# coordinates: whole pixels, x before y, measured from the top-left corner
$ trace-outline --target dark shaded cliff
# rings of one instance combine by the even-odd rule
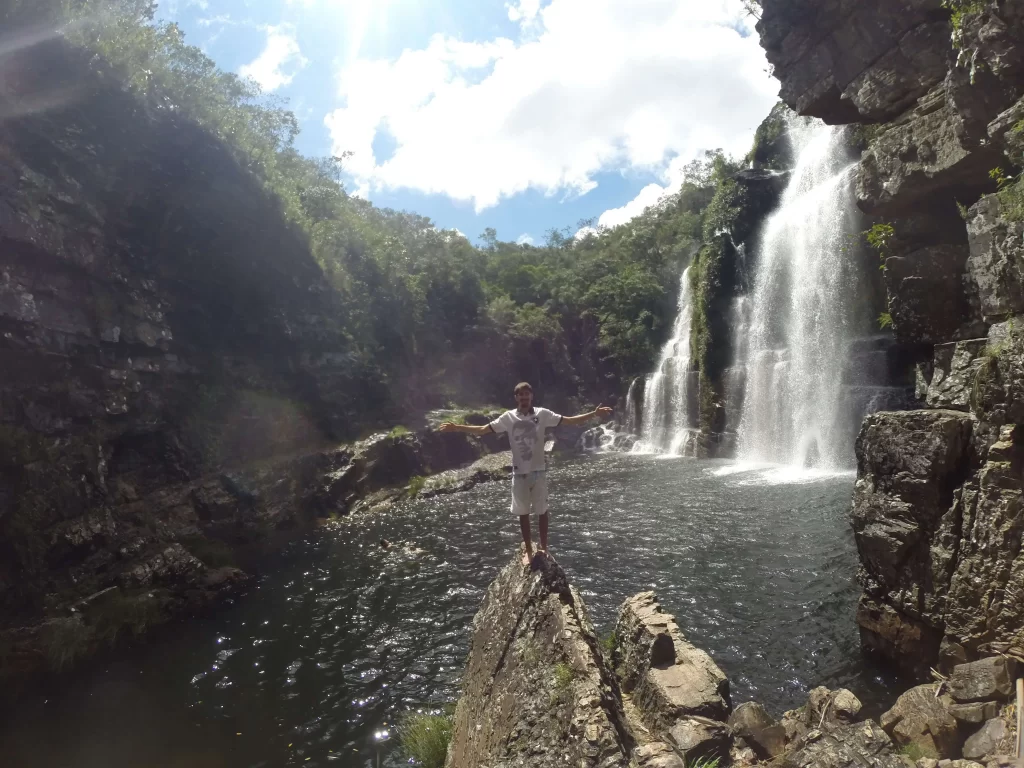
[[[852,521],[861,555],[864,593],[858,613],[864,645],[920,675],[939,661],[946,666],[1014,645],[1024,648],[1024,500],[1024,467],[1021,462],[1024,343],[1019,334],[1024,310],[1024,247],[1021,243],[1021,188],[1014,175],[1024,161],[1019,140],[1024,112],[1024,3],[906,0],[849,4],[824,0],[764,0],[758,31],[787,103],[800,112],[833,123],[860,123],[867,142],[857,179],[858,206],[893,230],[882,251],[889,308],[896,336],[917,359],[918,396],[932,409],[868,416],[857,443],[858,475]]]
[[[175,613],[200,607],[242,578],[234,550],[299,522],[347,512],[367,493],[472,461],[497,445],[471,442],[462,436],[423,432],[347,445],[387,397],[342,329],[348,309],[325,278],[303,235],[286,221],[280,203],[223,142],[159,101],[138,99],[90,55],[56,39],[3,55],[0,95],[0,479],[0,676],[65,664],[118,637],[139,632]]]

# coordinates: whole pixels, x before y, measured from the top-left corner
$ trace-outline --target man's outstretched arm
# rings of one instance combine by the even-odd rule
[[[567,416],[562,418],[560,425],[575,425],[582,424],[594,418],[599,417],[603,418],[611,415],[613,411],[611,407],[599,406],[594,411],[574,416]]]
[[[440,425],[439,430],[442,432],[460,432],[466,434],[477,436],[483,436],[493,431],[489,424],[477,426],[461,424],[457,424],[450,422],[445,422]]]

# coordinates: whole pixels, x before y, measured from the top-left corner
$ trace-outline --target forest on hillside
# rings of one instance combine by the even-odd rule
[[[503,242],[492,229],[480,234],[478,246],[456,231],[438,229],[430,219],[408,212],[379,208],[347,191],[343,180],[345,157],[307,158],[294,148],[299,122],[283,102],[262,93],[255,83],[219,69],[200,49],[187,43],[178,25],[157,20],[152,0],[11,0],[2,14],[4,28],[24,30],[26,38],[54,30],[90,52],[96,69],[111,72],[151,108],[186,115],[230,147],[238,162],[279,199],[286,217],[303,235],[311,252],[338,295],[356,377],[389,396],[376,407],[382,422],[442,406],[505,402],[511,380],[530,379],[546,403],[566,409],[622,394],[630,379],[651,369],[674,316],[680,271],[732,214],[736,191],[731,179],[740,164],[717,150],[688,165],[683,186],[626,224],[608,229],[586,222],[549,232],[542,247]]]

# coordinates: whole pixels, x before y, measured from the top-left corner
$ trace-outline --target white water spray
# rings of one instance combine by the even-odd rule
[[[643,399],[640,440],[634,447],[633,452],[686,454],[695,433],[694,417],[696,408],[695,390],[691,385],[690,362],[691,358],[690,337],[692,314],[692,295],[688,266],[681,275],[678,308],[671,337],[663,347],[657,368],[646,380]]]
[[[778,210],[766,221],[751,298],[749,338],[737,340],[736,349],[745,348],[746,370],[742,414],[739,425],[739,459],[744,462],[784,464],[830,470],[849,467],[852,442],[843,401],[843,379],[850,341],[855,330],[850,316],[859,292],[858,270],[845,252],[846,234],[853,232],[853,203],[850,179],[851,163],[841,129],[794,117],[789,127],[797,164]]]

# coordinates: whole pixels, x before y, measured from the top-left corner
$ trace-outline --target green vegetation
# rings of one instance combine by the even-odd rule
[[[1003,168],[997,167],[989,171],[989,177],[996,182],[998,190],[998,196],[1001,208],[1001,214],[1007,221],[1024,221],[1024,174],[1011,175],[1006,173]],[[1021,132],[1023,120],[1014,126],[1012,132],[1016,134]]]
[[[581,229],[550,230],[542,246],[500,242],[494,229],[483,232],[478,248],[457,232],[437,230],[428,218],[376,207],[349,194],[342,181],[346,156],[316,159],[302,157],[296,150],[297,120],[281,101],[263,95],[256,84],[221,70],[197,48],[189,45],[177,25],[157,21],[151,0],[20,0],[0,11],[5,28],[47,20],[63,23],[68,40],[93,52],[92,64],[108,83],[119,76],[153,116],[172,111],[194,120],[228,147],[239,163],[277,199],[288,222],[304,235],[310,250],[340,299],[338,320],[351,344],[347,351],[353,388],[376,397],[358,411],[367,423],[344,422],[352,434],[408,411],[422,412],[449,402],[506,402],[509,379],[530,379],[552,406],[568,408],[601,397],[627,379],[650,370],[672,322],[678,272],[705,243],[704,232],[717,232],[736,212],[735,195],[717,192],[733,165],[718,151],[688,165],[683,187],[626,224],[608,229],[580,221]],[[206,463],[214,465],[230,446],[208,418],[233,397],[212,387],[196,403],[190,431]],[[96,312],[105,316],[117,310],[98,299]],[[761,129],[762,140],[779,129],[778,121]]]
[[[899,754],[915,762],[923,758],[938,759],[939,755],[932,749],[924,747],[915,742],[912,742],[901,747],[899,751]]]
[[[406,492],[408,497],[412,498],[418,496],[426,483],[428,478],[424,476],[413,476],[409,481]]]
[[[970,70],[970,83],[974,83],[977,72],[981,65],[977,61],[977,49],[967,44],[965,39],[966,25],[969,20],[983,11],[986,5],[985,0],[942,0],[941,6],[950,11],[951,41],[953,48],[958,51],[957,66],[968,66]]]
[[[884,312],[879,315],[878,320],[879,329],[884,330],[892,326],[893,322],[892,315],[888,312]]]
[[[614,630],[612,630],[605,637],[601,638],[600,643],[601,647],[606,655],[610,658],[613,654],[618,644],[618,639]]]
[[[564,662],[560,662],[554,666],[554,685],[551,694],[551,706],[555,706],[559,703],[564,702],[570,694],[575,675],[574,671],[570,665]]]
[[[392,439],[396,439],[411,433],[409,429],[403,425],[399,425],[392,428],[388,434],[388,438]]]
[[[885,271],[885,262],[889,255],[888,249],[895,234],[894,228],[891,223],[876,223],[869,229],[863,232],[863,234],[869,246],[873,248],[878,253],[880,261],[880,270]]]
[[[408,713],[397,728],[402,752],[408,758],[423,768],[443,768],[452,736],[454,724],[453,715],[446,713]]]
[[[718,768],[722,759],[717,757],[713,758],[703,757],[695,760],[695,761],[686,763],[686,768]]]

